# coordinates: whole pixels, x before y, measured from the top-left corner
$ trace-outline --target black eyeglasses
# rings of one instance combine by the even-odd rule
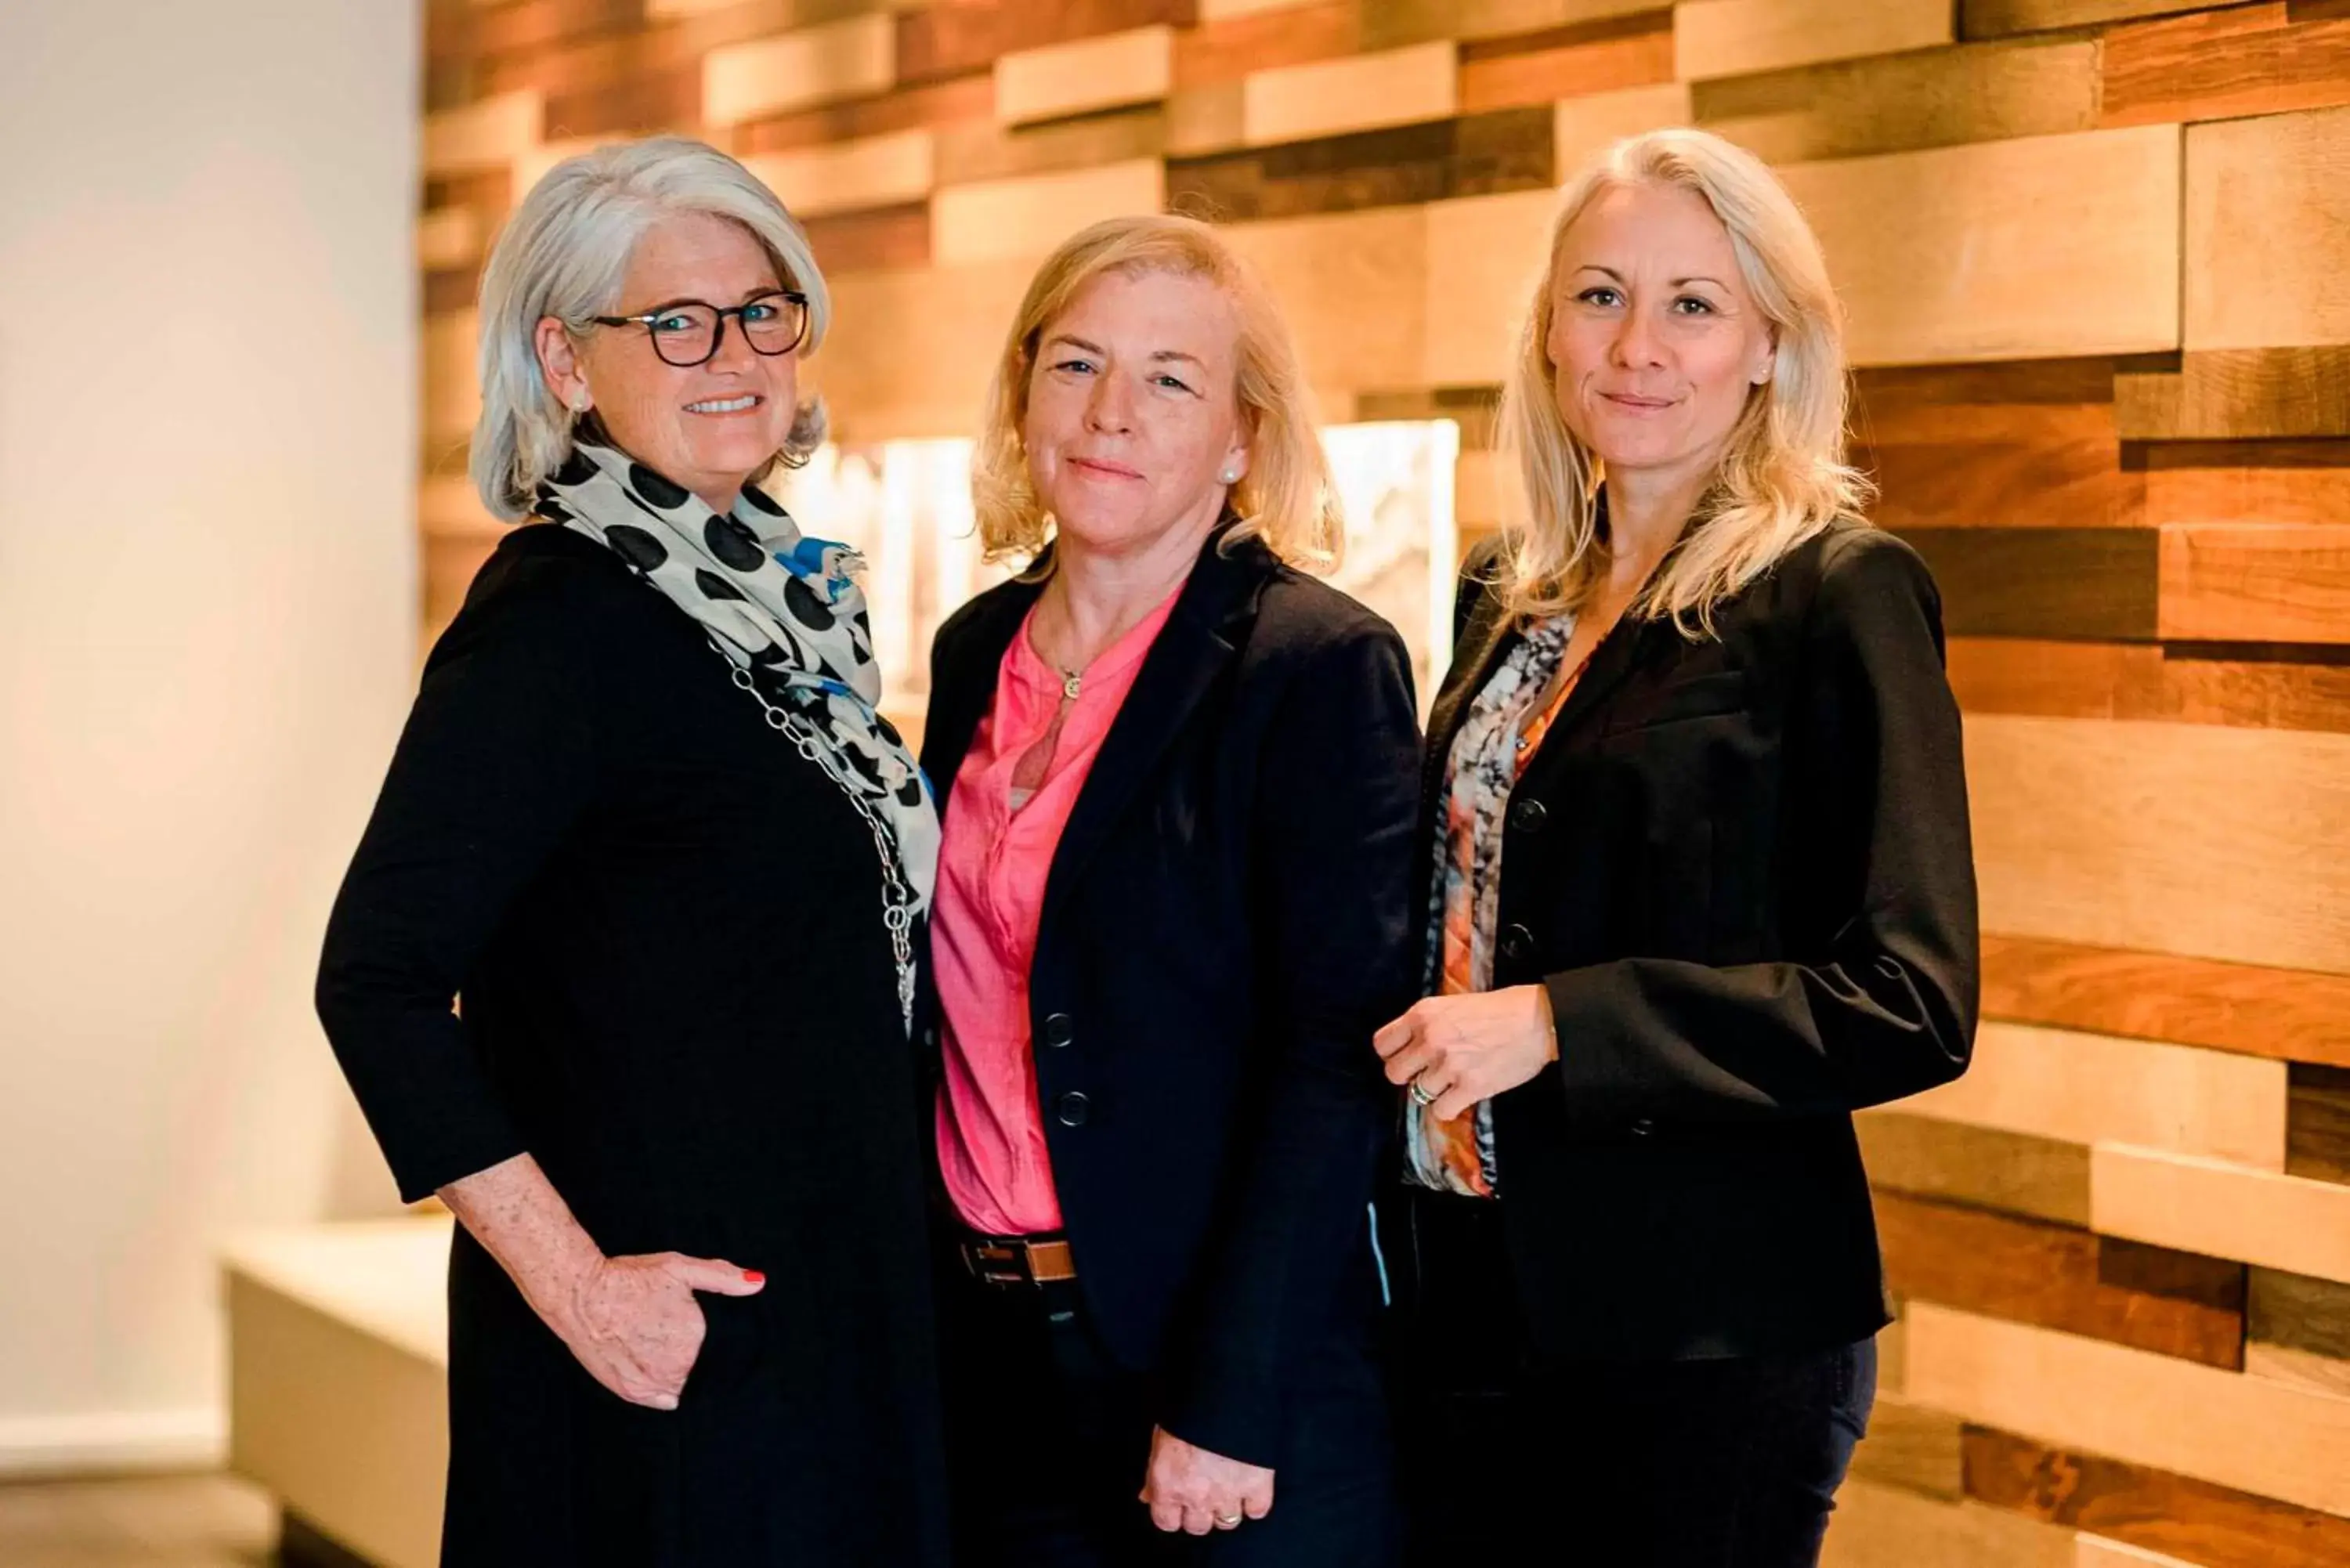
[[[746,343],[759,355],[773,357],[789,353],[800,345],[808,328],[808,296],[798,291],[776,290],[756,296],[739,306],[722,308],[699,300],[678,300],[643,314],[620,317],[598,316],[590,319],[604,326],[643,325],[657,353],[665,363],[679,368],[697,367],[713,358],[723,341],[727,317],[736,317]]]

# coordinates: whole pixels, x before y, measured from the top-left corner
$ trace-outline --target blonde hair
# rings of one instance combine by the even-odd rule
[[[1006,338],[991,383],[972,466],[973,500],[980,536],[988,559],[1035,554],[1045,543],[1049,520],[1030,481],[1023,434],[1031,376],[1043,333],[1093,281],[1106,275],[1163,273],[1207,279],[1232,301],[1239,324],[1236,395],[1251,462],[1231,497],[1241,522],[1224,535],[1225,547],[1255,536],[1290,564],[1322,571],[1336,565],[1343,549],[1343,524],[1337,494],[1313,420],[1310,398],[1286,324],[1263,283],[1208,223],[1177,215],[1136,215],[1102,220],[1070,237],[1043,264],[1027,289]]]
[[[1753,389],[1723,452],[1718,475],[1689,528],[1627,612],[1640,618],[1670,618],[1686,637],[1708,636],[1723,604],[1798,545],[1841,518],[1860,521],[1872,487],[1845,459],[1848,389],[1841,314],[1818,241],[1793,199],[1762,161],[1711,133],[1679,128],[1636,136],[1609,147],[1565,186],[1550,232],[1545,266],[1534,290],[1503,389],[1498,423],[1500,444],[1520,473],[1524,508],[1495,563],[1494,581],[1508,611],[1534,618],[1582,608],[1605,579],[1610,552],[1598,526],[1600,462],[1569,429],[1558,408],[1547,346],[1555,306],[1555,274],[1565,233],[1596,198],[1613,189],[1642,183],[1689,191],[1701,198],[1727,230],[1744,286],[1776,334],[1772,379]]]
[[[802,354],[819,347],[830,322],[829,293],[804,233],[773,192],[736,160],[702,142],[680,137],[660,137],[598,148],[561,161],[536,182],[504,228],[485,267],[480,299],[479,371],[483,403],[468,458],[471,476],[487,508],[508,520],[527,513],[538,484],[570,457],[575,418],[546,384],[535,339],[539,320],[552,316],[577,336],[596,328],[592,317],[615,311],[631,254],[645,234],[668,216],[701,213],[738,222],[762,244],[785,286],[807,295],[809,320]],[[799,407],[784,447],[754,480],[780,461],[796,467],[823,442],[827,421],[820,400]]]

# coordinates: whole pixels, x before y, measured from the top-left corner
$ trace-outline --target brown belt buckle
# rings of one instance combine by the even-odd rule
[[[1075,1279],[1075,1272],[1070,1247],[1066,1239],[1039,1241],[983,1240],[965,1241],[961,1249],[968,1269],[983,1282],[1005,1286],[1024,1284],[1033,1286]]]

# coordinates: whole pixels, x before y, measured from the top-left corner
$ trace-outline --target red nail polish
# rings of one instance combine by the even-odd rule
[[[746,1270],[743,1273],[743,1278],[746,1282],[758,1283],[764,1283],[765,1276],[762,1272]]]

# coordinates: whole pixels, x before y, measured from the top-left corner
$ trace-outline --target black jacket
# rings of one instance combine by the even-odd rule
[[[1717,639],[1690,641],[1667,623],[1625,620],[1605,639],[1513,792],[1503,839],[1494,985],[1545,984],[1555,1011],[1560,1061],[1495,1103],[1496,1164],[1509,1251],[1536,1348],[1558,1358],[1668,1359],[1819,1348],[1870,1335],[1886,1319],[1868,1189],[1848,1113],[1954,1079],[1969,1063],[1978,1003],[1978,939],[1960,717],[1943,671],[1939,597],[1922,562],[1896,537],[1861,526],[1838,526],[1802,546],[1720,612]],[[1447,754],[1467,705],[1515,637],[1473,570],[1464,578],[1458,651],[1432,712],[1422,797],[1422,889]]]
[[[872,837],[843,793],[766,722],[694,622],[595,540],[555,524],[528,524],[504,539],[427,663],[421,691],[331,918],[317,993],[327,1032],[406,1198],[415,1199],[526,1149],[607,1254],[678,1251],[765,1272],[760,1295],[700,1297],[710,1332],[675,1412],[631,1407],[596,1383],[461,1226],[450,1280],[450,1468],[442,1560],[451,1568],[656,1568],[666,1563],[933,1565],[945,1562],[945,1479],[938,1421],[918,1054],[905,1036]]]
[[[1159,1424],[1211,1452],[1274,1465],[1284,1383],[1336,1313],[1368,1311],[1374,1291],[1367,1209],[1395,1109],[1369,1038],[1413,998],[1417,934],[1407,914],[1419,737],[1404,648],[1392,628],[1353,600],[1283,566],[1255,541],[1228,551],[1209,544],[1103,743],[1055,854],[1030,979],[1035,1058],[1055,1179],[1085,1299],[1110,1349],[1129,1367],[1159,1373],[1169,1392]],[[1042,587],[1016,580],[979,596],[938,633],[922,763],[943,800],[993,699],[1000,662]]]

